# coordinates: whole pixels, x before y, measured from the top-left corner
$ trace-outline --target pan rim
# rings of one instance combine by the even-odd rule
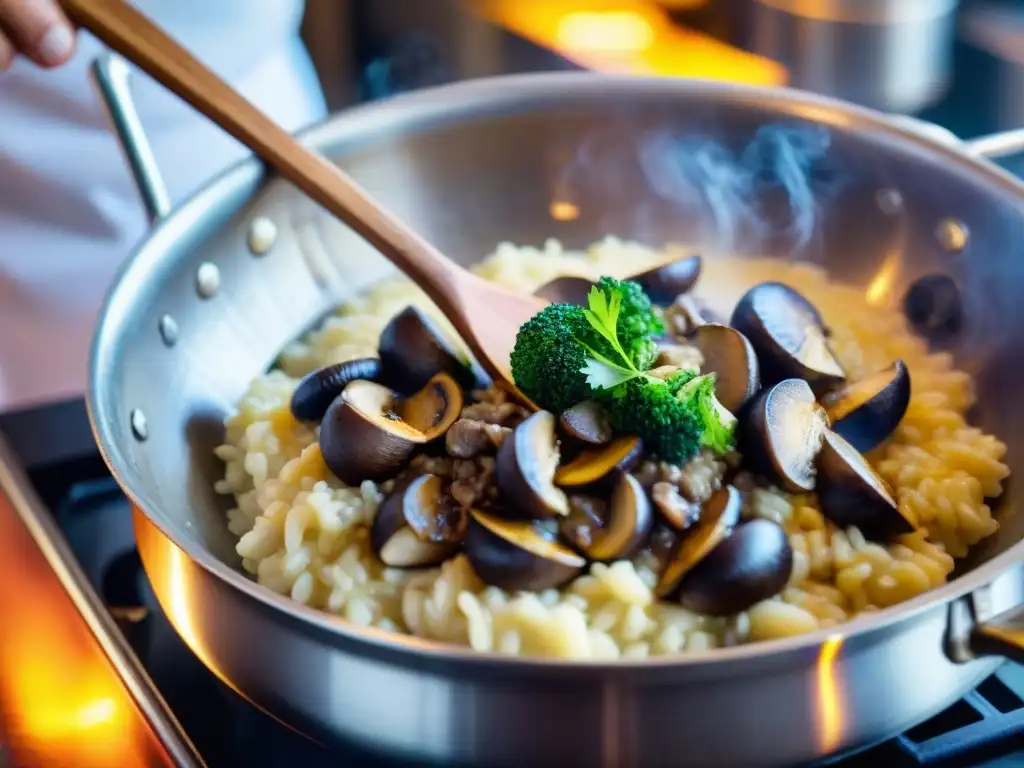
[[[248,157],[215,176],[155,226],[120,267],[102,304],[93,338],[86,401],[92,432],[105,462],[125,494],[155,528],[197,566],[225,584],[309,631],[327,632],[335,643],[351,644],[352,653],[386,653],[407,664],[421,659],[472,669],[486,668],[505,671],[578,669],[608,675],[641,671],[681,671],[773,657],[778,660],[815,651],[828,642],[848,642],[872,632],[897,627],[987,584],[1024,559],[1024,540],[948,583],[905,602],[861,616],[841,625],[797,636],[677,655],[608,661],[553,659],[503,655],[360,626],[269,590],[184,536],[179,536],[148,510],[160,505],[122,469],[129,463],[115,436],[114,410],[105,399],[103,381],[119,330],[119,308],[132,305],[131,295],[167,249],[163,247],[202,218],[203,212],[230,192],[261,184],[266,172],[258,160]],[[873,129],[879,136],[933,152],[1024,205],[1024,182],[998,167],[873,110],[794,89],[752,86],[708,80],[656,78],[574,72],[498,76],[439,86],[356,107],[299,131],[298,138],[310,146],[324,146],[369,134],[366,128],[415,130],[418,125],[455,121],[467,114],[481,115],[481,107],[505,110],[592,91],[607,95],[610,89],[627,83],[632,92],[699,95],[779,110],[780,114],[810,120],[832,127]]]

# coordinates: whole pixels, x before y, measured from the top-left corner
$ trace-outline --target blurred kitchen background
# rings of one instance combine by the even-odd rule
[[[520,0],[308,0],[304,34],[319,71],[332,110],[431,85],[501,73],[575,69],[672,77],[697,77],[757,84],[789,85],[854,101],[872,108],[927,118],[966,138],[1024,125],[1024,2],[1018,0]]]

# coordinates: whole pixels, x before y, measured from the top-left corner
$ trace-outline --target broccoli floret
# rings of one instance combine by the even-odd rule
[[[610,420],[614,431],[621,434],[634,434],[641,438],[646,450],[654,456],[672,464],[683,465],[695,456],[700,449],[703,424],[696,410],[678,398],[676,393],[696,376],[692,371],[680,371],[664,382],[644,378],[632,380],[619,387],[615,398],[608,402]]]
[[[732,447],[736,418],[718,403],[714,393],[715,374],[699,376],[691,371],[680,371],[664,382],[643,378],[632,380],[617,388],[616,397],[607,403],[613,428],[616,432],[639,435],[649,453],[667,462],[681,466],[693,458],[704,445],[719,453],[724,453]]]
[[[511,356],[511,368],[515,384],[529,398],[542,407],[557,413],[586,399],[592,391],[582,370],[588,354],[575,339],[590,330],[582,308],[570,304],[560,303],[548,305],[519,329]]]
[[[701,443],[721,455],[732,449],[737,418],[720,404],[715,394],[716,374],[710,373],[692,379],[683,385],[677,393],[676,397],[695,413],[703,425]]]
[[[596,286],[609,296],[616,290],[621,294],[621,304],[616,325],[616,332],[621,344],[630,357],[634,365],[641,371],[649,369],[658,355],[658,347],[651,337],[664,333],[663,321],[657,315],[651,302],[639,284],[633,281],[620,281],[610,277],[602,277]],[[593,341],[601,345],[594,348],[602,352],[608,343],[594,338]],[[587,341],[598,335],[592,332]]]

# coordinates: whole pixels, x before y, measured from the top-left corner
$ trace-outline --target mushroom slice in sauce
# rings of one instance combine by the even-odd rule
[[[572,438],[580,442],[592,445],[603,445],[611,441],[613,434],[611,426],[601,405],[593,400],[587,400],[565,410],[560,416],[559,423],[562,430]]]
[[[404,394],[410,394],[420,389],[437,373],[444,372],[452,376],[463,388],[470,389],[486,387],[486,377],[475,363],[464,364],[455,349],[434,322],[415,306],[410,305],[392,319],[382,331],[379,342],[379,354],[382,367],[382,380],[394,389]]]
[[[756,352],[747,338],[740,332],[727,326],[709,323],[697,328],[691,339],[700,351],[703,358],[702,373],[716,373],[716,398],[729,412],[736,413],[760,390],[760,368]]]
[[[380,506],[371,527],[371,546],[384,564],[391,567],[416,567],[436,565],[451,556],[465,537],[468,521],[467,512],[453,504],[443,492],[442,478],[427,473],[395,490]]]
[[[553,481],[560,486],[577,487],[591,484],[603,478],[615,469],[629,470],[642,454],[642,445],[638,437],[626,435],[615,438],[609,443],[598,448],[587,449],[578,454],[572,461],[557,468]]]
[[[741,453],[752,468],[779,481],[788,490],[795,493],[807,492],[815,488],[815,458],[822,444],[822,437],[828,426],[828,419],[806,382],[798,379],[787,379],[760,393],[753,401],[743,425]]]
[[[561,586],[581,573],[586,564],[585,559],[557,541],[554,537],[535,523],[509,520],[477,510],[471,510],[466,543],[466,554],[474,571],[485,583],[511,591],[540,591]]]
[[[461,388],[451,375],[442,372],[435,375],[417,392],[406,399],[396,403],[394,409],[405,422],[423,433],[428,442],[444,435],[461,414],[464,400]]]
[[[818,460],[818,493],[822,514],[840,527],[856,526],[868,538],[882,540],[913,532],[919,524],[909,507],[901,508],[888,485],[852,445],[835,432],[827,430]]]
[[[497,454],[496,465],[497,485],[502,498],[504,513],[515,519],[543,519],[566,515],[569,510],[566,494],[554,485],[553,480],[559,459],[559,450],[555,435],[556,419],[549,411],[538,411],[522,422],[502,444]]]
[[[726,486],[718,491],[704,504],[699,521],[680,540],[675,551],[669,560],[660,577],[656,592],[659,597],[667,597],[675,593],[684,577],[729,535],[739,522],[742,504],[741,493],[734,486]]]
[[[911,397],[911,382],[909,372],[902,360],[897,360],[888,368],[830,393],[822,398],[822,403],[830,419],[833,430],[844,438],[858,451],[867,452],[875,448],[891,435],[905,415]]]
[[[356,380],[347,385],[340,396],[329,407],[321,425],[319,443],[323,459],[330,470],[347,485],[357,486],[365,480],[380,481],[394,476],[404,465],[416,447],[427,442],[425,434],[403,421],[392,409],[394,398],[390,388],[365,380]]]
[[[329,406],[342,392],[349,383],[358,379],[377,381],[381,373],[381,362],[375,358],[360,358],[324,367],[307,374],[299,383],[293,392],[290,403],[291,410],[296,419],[303,421],[320,421],[324,416]]]
[[[730,616],[745,610],[757,603],[778,594],[788,582],[792,568],[793,554],[786,532],[775,522],[764,519],[755,519],[741,524],[706,555],[683,579],[680,587],[679,600],[683,607],[698,613],[715,616]]]
[[[691,255],[664,264],[629,278],[638,283],[653,303],[663,305],[671,304],[679,296],[690,292],[699,280],[702,267],[702,259],[700,255]]]
[[[620,470],[608,502],[588,497],[570,497],[570,514],[560,521],[560,531],[571,543],[591,560],[608,561],[629,557],[636,553],[648,538],[653,525],[653,515],[650,504],[642,488],[635,478]]]
[[[734,310],[730,325],[748,339],[756,352],[760,363],[762,383],[773,384],[788,378],[804,378],[816,391],[825,390],[843,382],[845,374],[829,345],[825,327],[817,310],[801,295],[793,289],[781,283],[768,282],[759,284],[746,293]]]

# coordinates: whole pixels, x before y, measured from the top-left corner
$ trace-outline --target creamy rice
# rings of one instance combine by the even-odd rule
[[[790,581],[782,594],[730,619],[701,616],[653,597],[654,565],[650,558],[595,565],[561,591],[513,594],[482,584],[462,554],[431,570],[406,571],[385,567],[370,550],[369,525],[384,493],[371,481],[351,489],[332,476],[321,458],[314,428],[296,421],[290,413],[290,396],[299,378],[319,366],[376,354],[379,333],[391,317],[413,302],[451,329],[418,288],[401,279],[383,283],[342,307],[317,330],[290,346],[281,357],[281,368],[256,378],[227,423],[227,441],[216,451],[227,467],[217,490],[236,499],[228,520],[245,567],[263,586],[356,623],[494,652],[567,658],[616,658],[678,653],[802,633],[843,622],[858,613],[892,605],[942,584],[969,547],[998,530],[986,501],[999,496],[1009,470],[1003,462],[1004,444],[966,423],[966,413],[975,400],[971,378],[953,367],[948,354],[928,354],[925,343],[910,333],[901,314],[883,301],[869,301],[861,291],[829,282],[821,269],[772,260],[706,259],[696,294],[725,317],[746,289],[767,279],[790,284],[817,306],[833,332],[832,345],[851,380],[882,369],[898,357],[907,364],[912,380],[912,399],[900,427],[868,458],[894,489],[900,506],[912,509],[923,528],[892,543],[871,543],[855,528],[839,529],[824,519],[813,496],[792,496],[748,478],[745,514],[773,519],[788,531],[795,556]],[[529,292],[558,275],[624,276],[686,254],[661,252],[609,238],[582,252],[566,252],[553,240],[540,249],[503,244],[475,271],[510,287]]]

